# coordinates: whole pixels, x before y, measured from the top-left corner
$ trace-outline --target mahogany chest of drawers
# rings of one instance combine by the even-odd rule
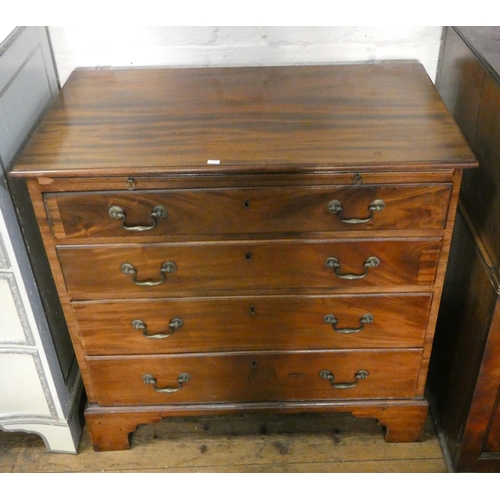
[[[421,65],[411,62],[340,66],[117,70],[75,70],[22,154],[13,175],[26,179],[89,397],[85,415],[95,450],[127,449],[134,428],[169,416],[252,411],[290,412],[339,411],[376,419],[387,428],[387,441],[412,441],[420,438],[428,407],[424,389],[463,168],[476,166],[476,161]]]

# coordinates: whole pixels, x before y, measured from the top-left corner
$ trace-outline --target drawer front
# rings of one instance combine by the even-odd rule
[[[354,351],[265,354],[166,356],[132,356],[100,358],[87,358],[88,366],[99,405],[150,405],[184,403],[247,402],[270,401],[355,399],[368,398],[410,398],[414,396],[421,355],[420,350],[394,351]],[[323,377],[319,374],[324,370],[333,375],[333,381],[329,380],[327,372]],[[332,386],[332,383],[348,384],[345,388]],[[159,392],[155,389],[173,390],[176,392]],[[181,374],[187,374],[189,379],[183,378],[178,379]]]
[[[363,295],[309,298],[297,297],[257,297],[216,299],[131,301],[119,302],[77,302],[73,305],[83,346],[87,355],[202,352],[295,349],[386,348],[422,347],[432,295]]]
[[[379,288],[402,285],[428,285],[434,283],[441,242],[439,238],[416,240],[366,240],[299,243],[284,241],[278,243],[248,242],[225,244],[151,245],[137,246],[91,246],[59,247],[58,252],[68,290],[74,298],[128,298],[226,294],[233,295],[254,291],[258,294],[279,290],[286,290],[304,293],[305,289],[331,291],[355,289],[364,286]]]
[[[436,185],[382,186],[301,187],[154,191],[45,194],[45,202],[54,235],[59,238],[112,237],[128,237],[140,239],[145,236],[234,234],[241,233],[314,232],[373,229],[439,229],[444,227],[451,190],[451,184],[434,184]],[[163,207],[164,211],[155,211],[155,207]]]

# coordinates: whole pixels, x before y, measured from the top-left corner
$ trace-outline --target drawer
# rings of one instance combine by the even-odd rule
[[[431,299],[431,294],[409,295],[377,295],[362,294],[349,296],[307,297],[248,297],[242,298],[93,302],[74,302],[73,306],[83,347],[87,355],[125,354],[144,354],[296,349],[389,348],[422,347]]]
[[[233,354],[178,356],[135,356],[87,358],[88,367],[99,405],[154,405],[184,403],[249,402],[269,401],[401,398],[414,397],[421,356],[421,350],[383,351],[368,351],[355,351],[246,354]],[[324,370],[333,375],[333,381],[320,375]],[[157,392],[158,388],[176,392]],[[346,385],[334,387],[332,383]]]
[[[439,229],[445,226],[452,184],[410,185],[368,186],[290,187],[242,189],[218,189],[139,191],[130,192],[110,191],[91,193],[74,193],[46,194],[44,198],[53,233],[58,238],[96,238],[127,237],[141,239],[145,236],[186,235],[216,235],[246,233],[315,232],[373,229]]]
[[[330,291],[355,289],[364,286],[380,288],[405,285],[428,285],[434,283],[441,242],[438,238],[423,239],[379,240],[341,240],[317,242],[297,242],[291,241],[269,242],[250,241],[237,243],[107,246],[64,246],[57,249],[69,293],[74,298],[128,298],[226,294],[233,295],[251,292],[273,294],[277,289],[303,293],[307,289]]]

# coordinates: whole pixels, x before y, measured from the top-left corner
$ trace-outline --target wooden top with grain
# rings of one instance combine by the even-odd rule
[[[417,62],[352,65],[181,69],[160,69],[74,70],[44,119],[31,138],[12,175],[25,177],[42,176],[139,175],[198,173],[210,168],[210,172],[294,172],[299,166],[301,172],[341,171],[357,169],[387,168],[397,170],[477,166],[474,157],[422,66]]]

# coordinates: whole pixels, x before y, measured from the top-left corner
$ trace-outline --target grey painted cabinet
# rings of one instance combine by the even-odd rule
[[[42,27],[16,28],[4,41],[0,40],[0,429],[7,431],[25,431],[40,434],[50,452],[76,453],[82,429],[80,406],[83,395],[81,379],[47,263],[41,241],[22,187],[9,180],[8,173],[18,153],[52,98],[58,91],[57,76],[51,54],[47,31]]]

